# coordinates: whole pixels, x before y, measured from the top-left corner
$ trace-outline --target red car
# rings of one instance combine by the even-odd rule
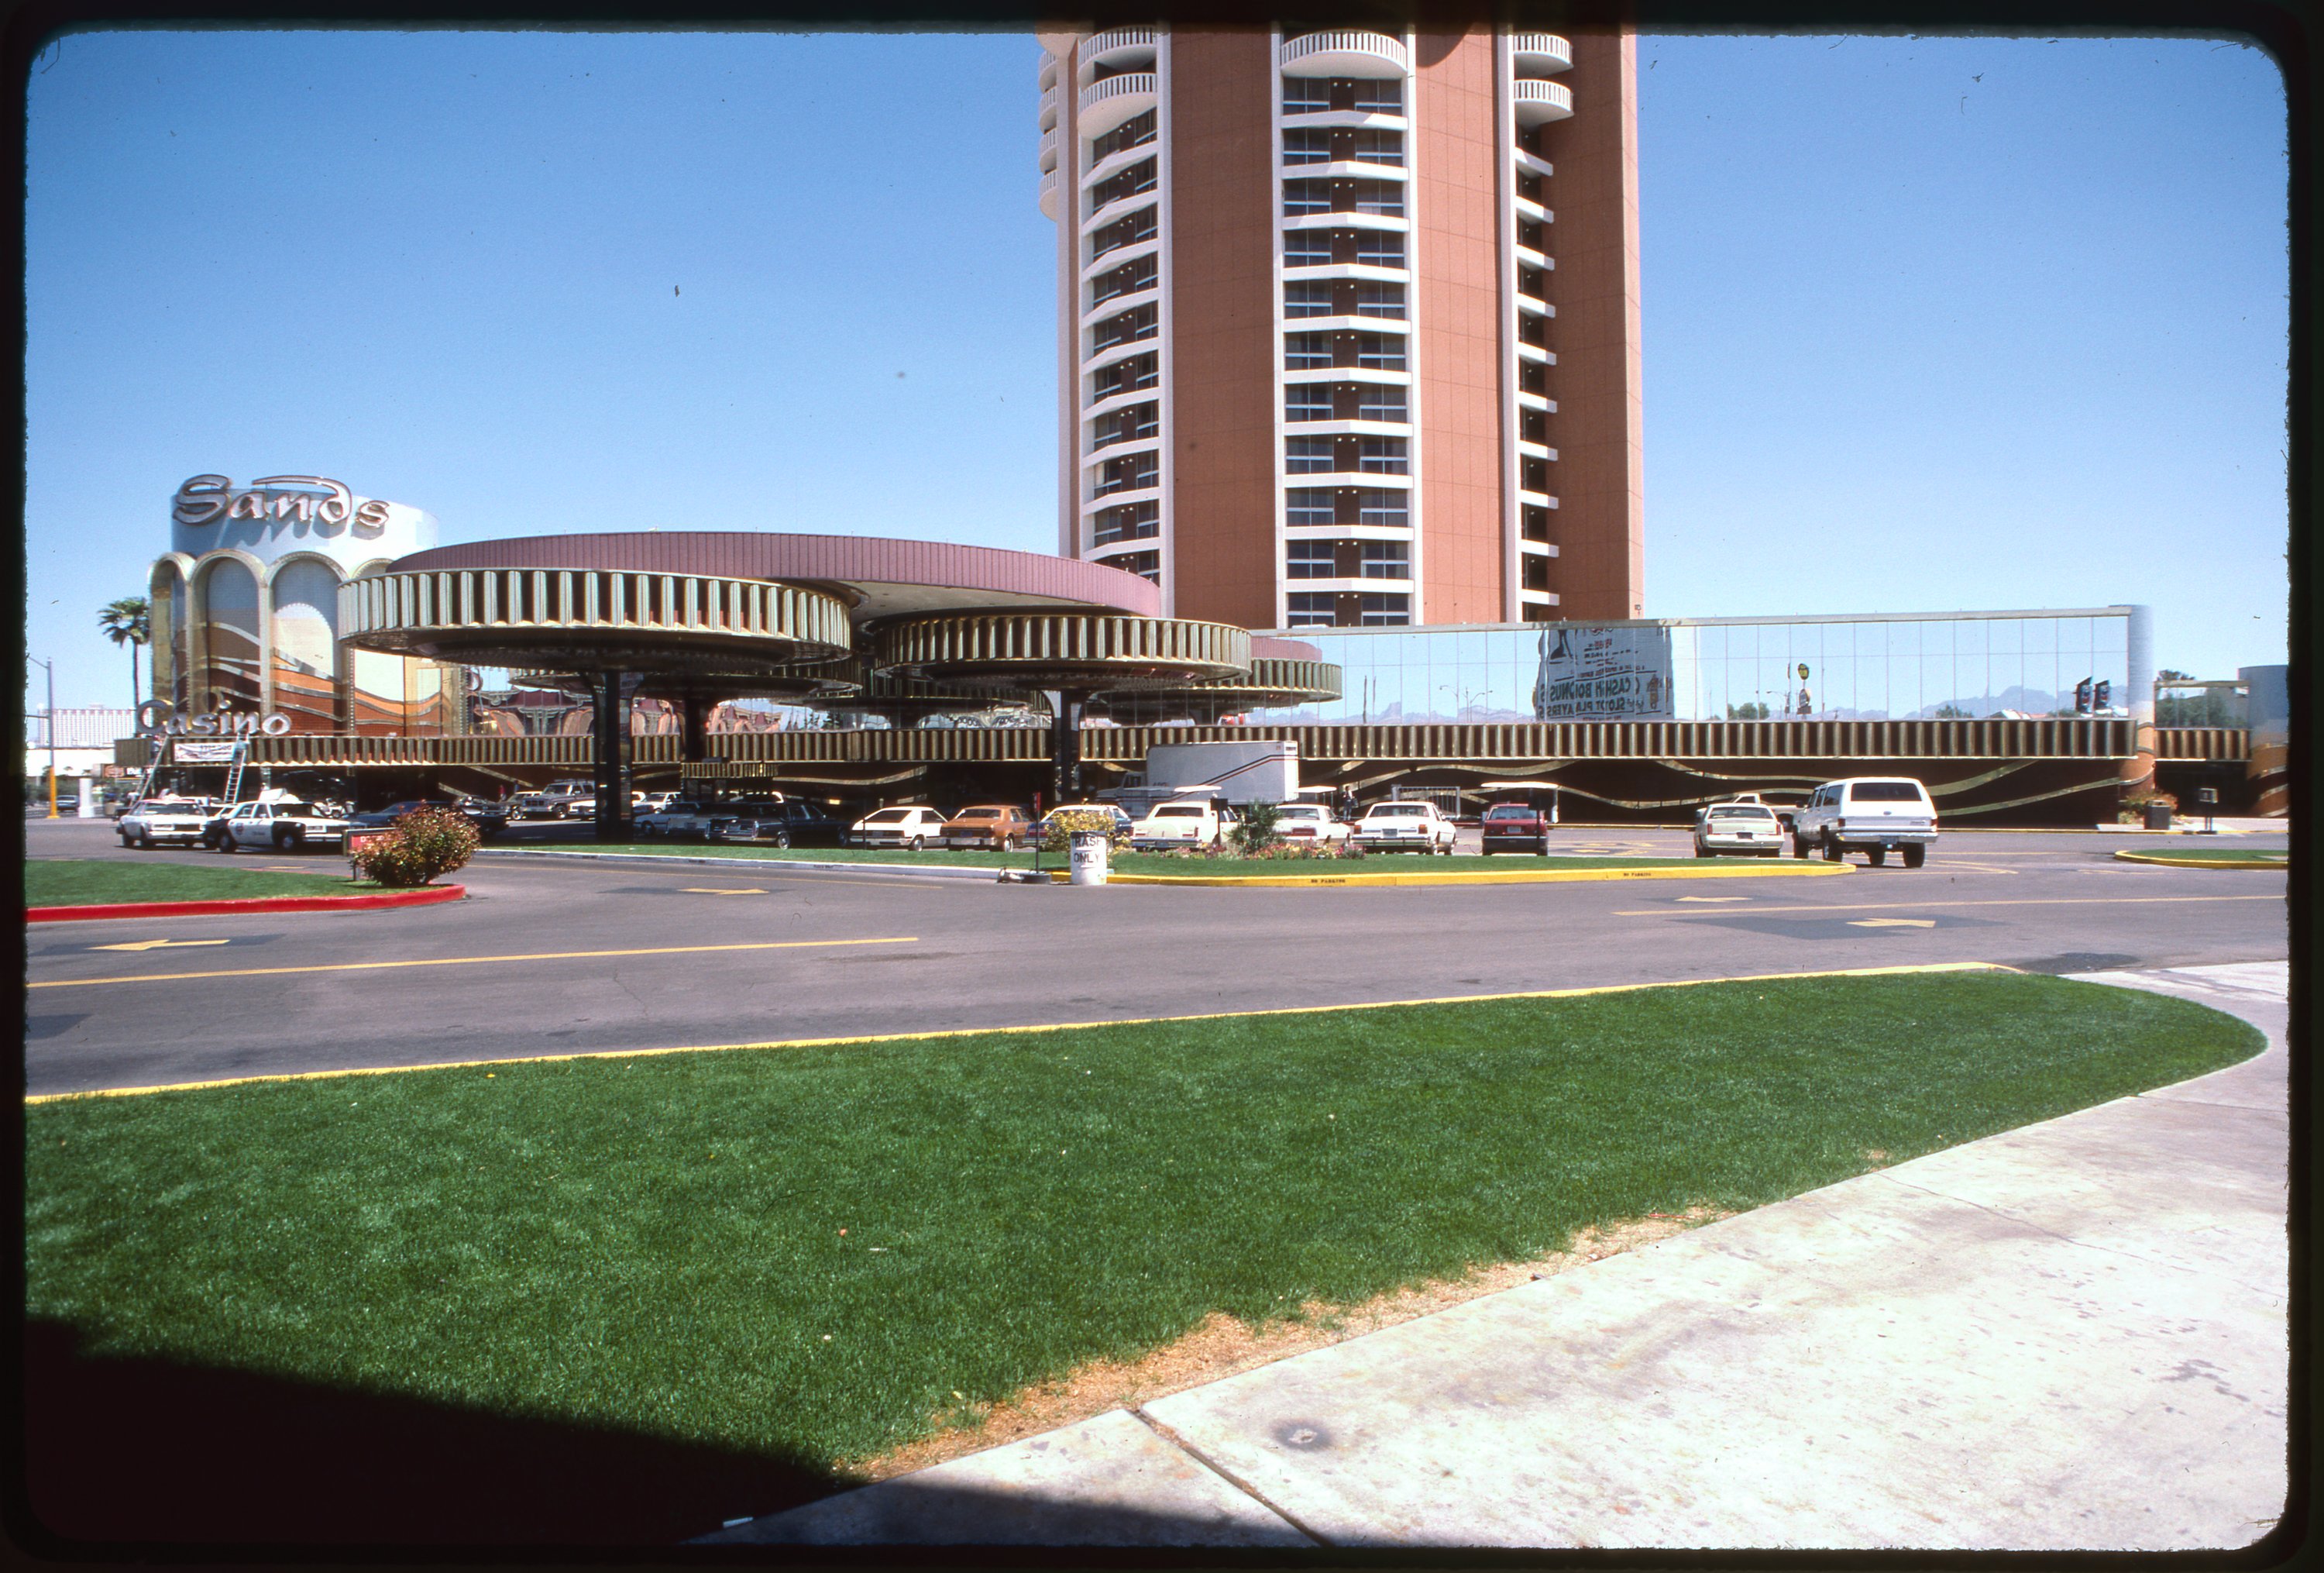
[[[1550,822],[1541,810],[1528,804],[1512,802],[1493,805],[1480,820],[1483,853],[1489,856],[1498,851],[1548,855]]]

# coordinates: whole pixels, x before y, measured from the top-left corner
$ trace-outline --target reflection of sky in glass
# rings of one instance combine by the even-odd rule
[[[2127,611],[2075,613],[1780,621],[1734,620],[1444,629],[1291,630],[1281,634],[1311,643],[1342,670],[1342,698],[1336,702],[1255,712],[1250,718],[1276,722],[1471,723],[1534,721],[1546,631],[1601,627],[1668,631],[1668,700],[1655,714],[1683,720],[1800,714],[1803,688],[1812,717],[1849,720],[2071,712],[2075,686],[2085,678],[2111,683],[2114,711],[2127,714]],[[1609,710],[1607,719],[1650,712]]]

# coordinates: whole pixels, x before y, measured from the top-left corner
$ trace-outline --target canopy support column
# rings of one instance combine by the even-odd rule
[[[599,842],[624,842],[631,839],[631,785],[632,745],[628,699],[636,680],[621,671],[610,670],[598,673],[594,686],[595,718],[594,733],[595,834]]]

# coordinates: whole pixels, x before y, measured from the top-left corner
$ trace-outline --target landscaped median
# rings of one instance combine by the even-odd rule
[[[1506,884],[1646,878],[1819,876],[1848,873],[1853,865],[1779,859],[1612,856],[1433,856],[1380,853],[1356,858],[1252,858],[1116,852],[1110,859],[1108,882],[1130,884],[1314,886]],[[1062,854],[948,850],[771,848],[750,846],[618,844],[568,849],[493,849],[481,856],[669,862],[742,860],[783,863],[803,867],[860,868],[877,871],[1046,874],[1056,884],[1068,880]]]
[[[27,1102],[27,1314],[55,1360],[36,1374],[30,1435],[105,1485],[87,1510],[172,1539],[316,1537],[672,1541],[846,1485],[893,1455],[1099,1361],[1137,1363],[1226,1318],[1254,1330],[1318,1319],[1388,1291],[1563,1250],[1579,1230],[1746,1209],[1950,1145],[2218,1069],[2259,1051],[2260,1035],[2234,1019],[2168,997],[1998,970],[1943,967],[830,1042],[582,1056]],[[327,1470],[309,1463],[318,1415],[364,1420],[331,1432]],[[510,1442],[498,1466],[467,1457],[479,1435]]]
[[[2247,848],[2203,847],[2185,848],[2176,847],[2116,851],[2112,854],[2116,860],[2160,865],[2210,869],[2287,869],[2289,851],[2285,848]]]
[[[34,923],[110,919],[353,911],[431,904],[464,899],[465,888],[455,884],[395,890],[374,883],[331,875],[190,866],[176,864],[66,859],[29,860],[24,867],[26,921]]]

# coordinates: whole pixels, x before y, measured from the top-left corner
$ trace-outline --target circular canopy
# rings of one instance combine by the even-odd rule
[[[845,606],[828,595],[796,587],[730,578],[597,571],[456,569],[419,572],[394,570],[350,581],[340,589],[341,637],[359,648],[474,664],[565,671],[623,669],[666,674],[731,674],[846,656],[853,642]]]
[[[916,618],[886,625],[876,635],[872,660],[875,669],[958,686],[1019,690],[1083,690],[1169,686],[1235,675],[1250,666],[1250,636],[1232,625],[1079,612]]]

